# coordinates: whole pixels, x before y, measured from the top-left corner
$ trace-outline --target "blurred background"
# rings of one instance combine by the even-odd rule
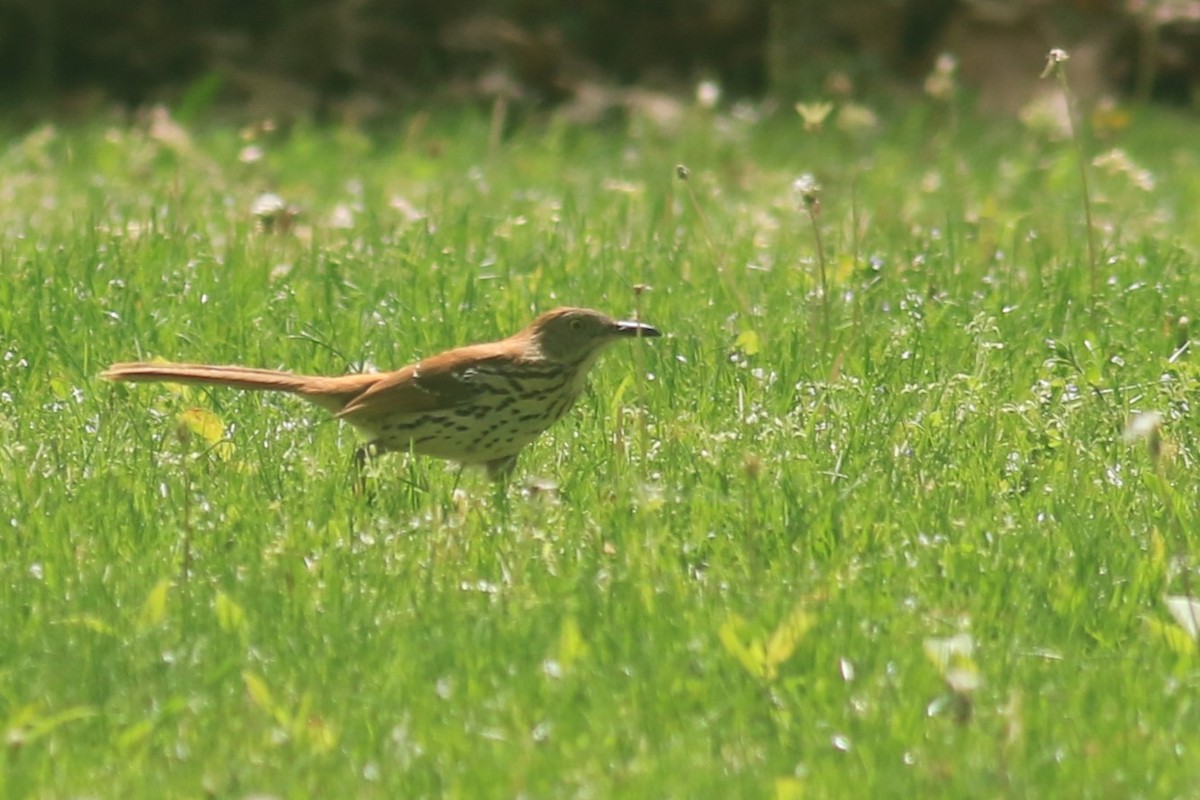
[[[514,105],[553,106],[585,122],[656,97],[691,93],[703,81],[720,87],[725,98],[773,97],[789,103],[806,97],[919,91],[941,52],[956,54],[960,78],[985,110],[1014,111],[1026,103],[1037,81],[1037,64],[1051,46],[1069,49],[1076,93],[1195,106],[1200,95],[1200,0],[641,0],[175,0],[1,0],[0,5],[0,87],[12,112],[32,117],[50,113],[66,116],[159,103],[351,122],[402,110],[411,103],[511,101]]]

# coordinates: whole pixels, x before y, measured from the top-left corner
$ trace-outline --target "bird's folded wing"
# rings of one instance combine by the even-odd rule
[[[485,388],[471,380],[472,372],[468,369],[458,369],[451,365],[431,359],[387,375],[347,403],[337,416],[356,425],[379,418],[448,409],[474,400]]]

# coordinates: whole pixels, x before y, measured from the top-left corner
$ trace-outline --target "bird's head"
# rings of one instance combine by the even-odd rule
[[[607,345],[620,338],[657,337],[662,335],[656,328],[641,322],[615,320],[597,311],[580,308],[559,308],[542,314],[526,330],[544,359],[563,363],[589,365],[592,359]]]

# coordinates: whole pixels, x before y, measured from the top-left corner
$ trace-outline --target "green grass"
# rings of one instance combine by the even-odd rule
[[[781,797],[1169,797],[1193,793],[1200,777],[1197,649],[1172,621],[1162,597],[1195,594],[1196,371],[1185,318],[1197,313],[1200,187],[1193,121],[1144,110],[1092,153],[1120,147],[1158,179],[1144,191],[1127,175],[1091,168],[1103,277],[1093,308],[1074,148],[1004,122],[968,120],[954,130],[931,108],[883,114],[883,130],[857,139],[835,129],[809,134],[789,115],[758,123],[691,112],[678,133],[531,122],[489,153],[486,119],[452,113],[390,135],[298,127],[262,138],[263,160],[242,164],[237,130],[193,130],[190,144],[174,146],[135,124],[10,135],[0,157],[0,711],[0,797]],[[669,335],[612,348],[574,412],[524,453],[508,493],[440,462],[391,456],[374,470],[370,499],[352,490],[353,432],[291,397],[106,384],[96,376],[109,362],[153,357],[326,372],[395,367],[460,343],[503,336],[560,303],[642,315]],[[790,186],[807,171],[823,186],[819,218],[832,291],[827,338],[811,226]],[[267,188],[303,208],[290,232],[262,233],[248,209]],[[1144,410],[1163,414],[1164,456],[1121,436],[1128,418]],[[179,432],[188,408],[216,415],[224,444]],[[967,632],[975,649],[940,666],[927,650]],[[351,228],[329,224],[338,203],[352,207]],[[427,216],[409,221],[392,201],[399,196]]]

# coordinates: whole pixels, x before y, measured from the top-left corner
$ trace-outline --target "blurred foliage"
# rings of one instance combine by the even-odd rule
[[[991,0],[655,0],[273,0],[264,2],[137,0],[3,0],[0,4],[0,89],[9,100],[81,115],[113,102],[130,107],[200,96],[260,113],[371,115],[409,100],[441,94],[457,100],[504,95],[538,105],[572,100],[592,86],[640,86],[676,92],[703,79],[717,80],[730,96],[756,96],[772,91],[787,101],[817,89],[842,86],[916,84],[941,51],[990,53],[977,72],[982,83],[1028,47],[1059,46],[1095,49],[1104,87],[1191,102],[1200,72],[1200,4],[1189,0]]]

